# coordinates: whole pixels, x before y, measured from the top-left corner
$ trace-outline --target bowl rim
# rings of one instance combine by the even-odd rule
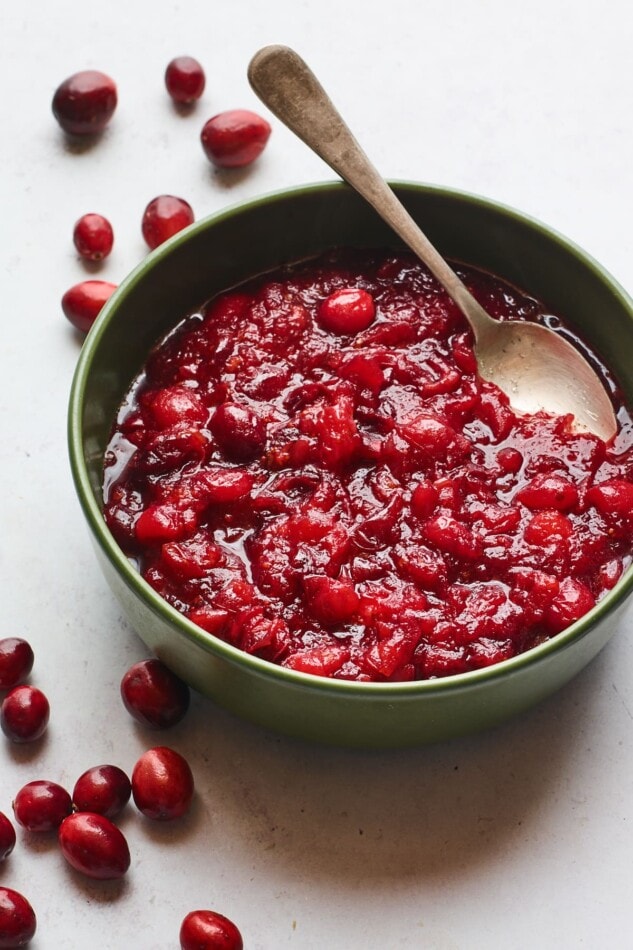
[[[114,313],[136,285],[150,275],[166,256],[200,232],[213,227],[226,219],[280,200],[288,200],[315,192],[351,190],[343,181],[316,182],[279,189],[231,204],[195,222],[149,253],[124,279],[106,303],[84,341],[71,384],[67,422],[68,448],[72,477],[84,515],[101,550],[126,586],[180,634],[206,651],[235,666],[244,667],[260,677],[282,681],[291,686],[359,698],[412,698],[422,695],[441,695],[478,687],[526,671],[585,638],[595,626],[618,608],[633,589],[633,565],[628,568],[614,587],[584,616],[564,630],[525,652],[487,667],[433,679],[398,682],[363,682],[333,679],[286,668],[245,652],[197,626],[160,596],[143,578],[118,545],[107,527],[100,507],[95,499],[84,456],[82,426],[83,404],[88,378],[97,351]],[[508,205],[467,191],[409,180],[389,180],[395,190],[419,192],[482,207],[527,226],[563,248],[594,274],[629,313],[633,321],[633,300],[613,276],[594,258],[566,236],[537,219]]]

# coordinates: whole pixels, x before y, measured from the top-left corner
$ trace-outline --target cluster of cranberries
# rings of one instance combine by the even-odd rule
[[[86,70],[72,75],[57,88],[52,101],[53,114],[64,132],[73,137],[94,137],[103,131],[114,114],[118,99],[116,85],[110,77],[96,70]],[[204,124],[200,137],[203,150],[210,162],[218,168],[235,168],[247,166],[259,156],[265,147],[271,132],[270,124],[256,113],[242,109],[233,109],[215,115]],[[161,195],[149,202],[142,216],[141,230],[148,247],[154,249],[194,221],[194,213],[189,203],[182,198],[170,195]],[[62,297],[62,310],[70,322],[83,333],[88,332],[101,309],[116,288],[111,282],[99,280],[85,280],[71,287]],[[168,94],[179,108],[190,108],[201,96],[205,87],[205,73],[199,62],[190,56],[180,56],[169,62],[165,74],[165,84]],[[78,255],[87,262],[96,263],[105,259],[111,252],[114,241],[114,231],[109,221],[101,214],[89,213],[82,216],[74,226],[73,239]]]

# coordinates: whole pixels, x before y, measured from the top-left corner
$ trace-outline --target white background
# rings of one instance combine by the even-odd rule
[[[123,883],[88,883],[66,867],[53,839],[18,834],[16,851],[0,869],[0,881],[29,896],[40,920],[33,950],[166,950],[177,947],[182,916],[195,907],[216,908],[239,924],[247,950],[312,950],[629,948],[633,845],[633,644],[625,630],[574,683],[532,713],[485,735],[407,752],[376,754],[324,749],[290,741],[236,720],[198,696],[184,724],[158,736],[135,726],[118,700],[119,681],[127,666],[147,653],[122,616],[98,570],[71,483],[65,444],[66,397],[81,343],[61,313],[59,300],[67,287],[91,275],[118,282],[143,257],[140,214],[153,196],[166,192],[188,198],[198,217],[275,188],[333,177],[327,168],[276,122],[269,146],[255,167],[218,175],[205,161],[198,134],[207,117],[232,107],[260,108],[244,76],[249,58],[260,46],[276,41],[294,46],[311,64],[384,174],[463,188],[512,204],[558,228],[598,258],[629,290],[633,287],[630,3],[616,0],[451,0],[318,0],[188,0],[81,3],[76,0],[4,2],[0,40],[0,264],[1,286],[0,487],[0,636],[26,635],[37,653],[32,680],[49,695],[53,714],[46,739],[32,747],[0,742],[0,810],[11,813],[11,798],[23,783],[43,776],[71,787],[79,773],[95,763],[114,762],[129,771],[144,748],[165,742],[188,755],[199,790],[190,816],[169,826],[150,824],[130,806],[121,822],[132,851],[132,868]],[[119,108],[105,136],[86,150],[68,147],[49,110],[53,90],[70,73],[89,67],[105,70],[119,83]],[[79,263],[70,240],[73,222],[88,210],[105,213],[116,227],[116,250],[96,275]],[[186,118],[175,111],[163,90],[163,68],[177,54],[194,54],[206,68],[208,90]]]

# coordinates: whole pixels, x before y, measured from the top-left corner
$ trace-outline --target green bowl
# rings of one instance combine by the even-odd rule
[[[345,746],[381,748],[401,747],[441,740],[489,727],[534,705],[570,680],[599,652],[617,628],[633,585],[633,570],[584,618],[546,643],[493,667],[436,680],[388,684],[335,681],[288,670],[244,653],[198,628],[159,597],[144,581],[110,535],[101,514],[103,453],[117,408],[153,343],[185,315],[217,292],[286,262],[308,258],[332,246],[396,246],[399,242],[360,197],[340,182],[286,190],[225,210],[193,225],[150,254],[113,294],[84,343],[72,388],[69,415],[69,448],[74,481],[103,572],[131,622],[148,647],[187,682],[228,709],[267,728],[301,738]],[[469,194],[412,183],[394,184],[397,194],[444,255],[487,269],[539,297],[554,312],[563,314],[601,354],[633,403],[633,302],[609,275],[578,247],[544,225],[509,208]]]

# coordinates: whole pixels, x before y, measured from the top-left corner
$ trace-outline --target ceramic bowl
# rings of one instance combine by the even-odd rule
[[[397,240],[362,199],[340,182],[289,189],[232,207],[192,225],[152,253],[127,278],[107,303],[84,343],[72,389],[69,418],[69,446],[74,481],[103,572],[133,626],[150,649],[194,687],[234,713],[273,730],[309,740],[355,747],[401,747],[441,740],[494,725],[534,705],[570,680],[599,652],[617,628],[633,586],[632,571],[583,619],[542,645],[493,667],[435,680],[389,684],[335,681],[284,669],[240,651],[196,627],[151,589],[113,540],[101,515],[103,452],[117,408],[154,342],[179,320],[217,292],[290,261],[305,259],[333,246],[397,246]],[[398,195],[444,255],[491,271],[540,298],[552,311],[563,315],[599,352],[618,378],[629,401],[633,401],[633,301],[594,260],[557,232],[514,210],[469,194],[412,183],[394,184]]]

